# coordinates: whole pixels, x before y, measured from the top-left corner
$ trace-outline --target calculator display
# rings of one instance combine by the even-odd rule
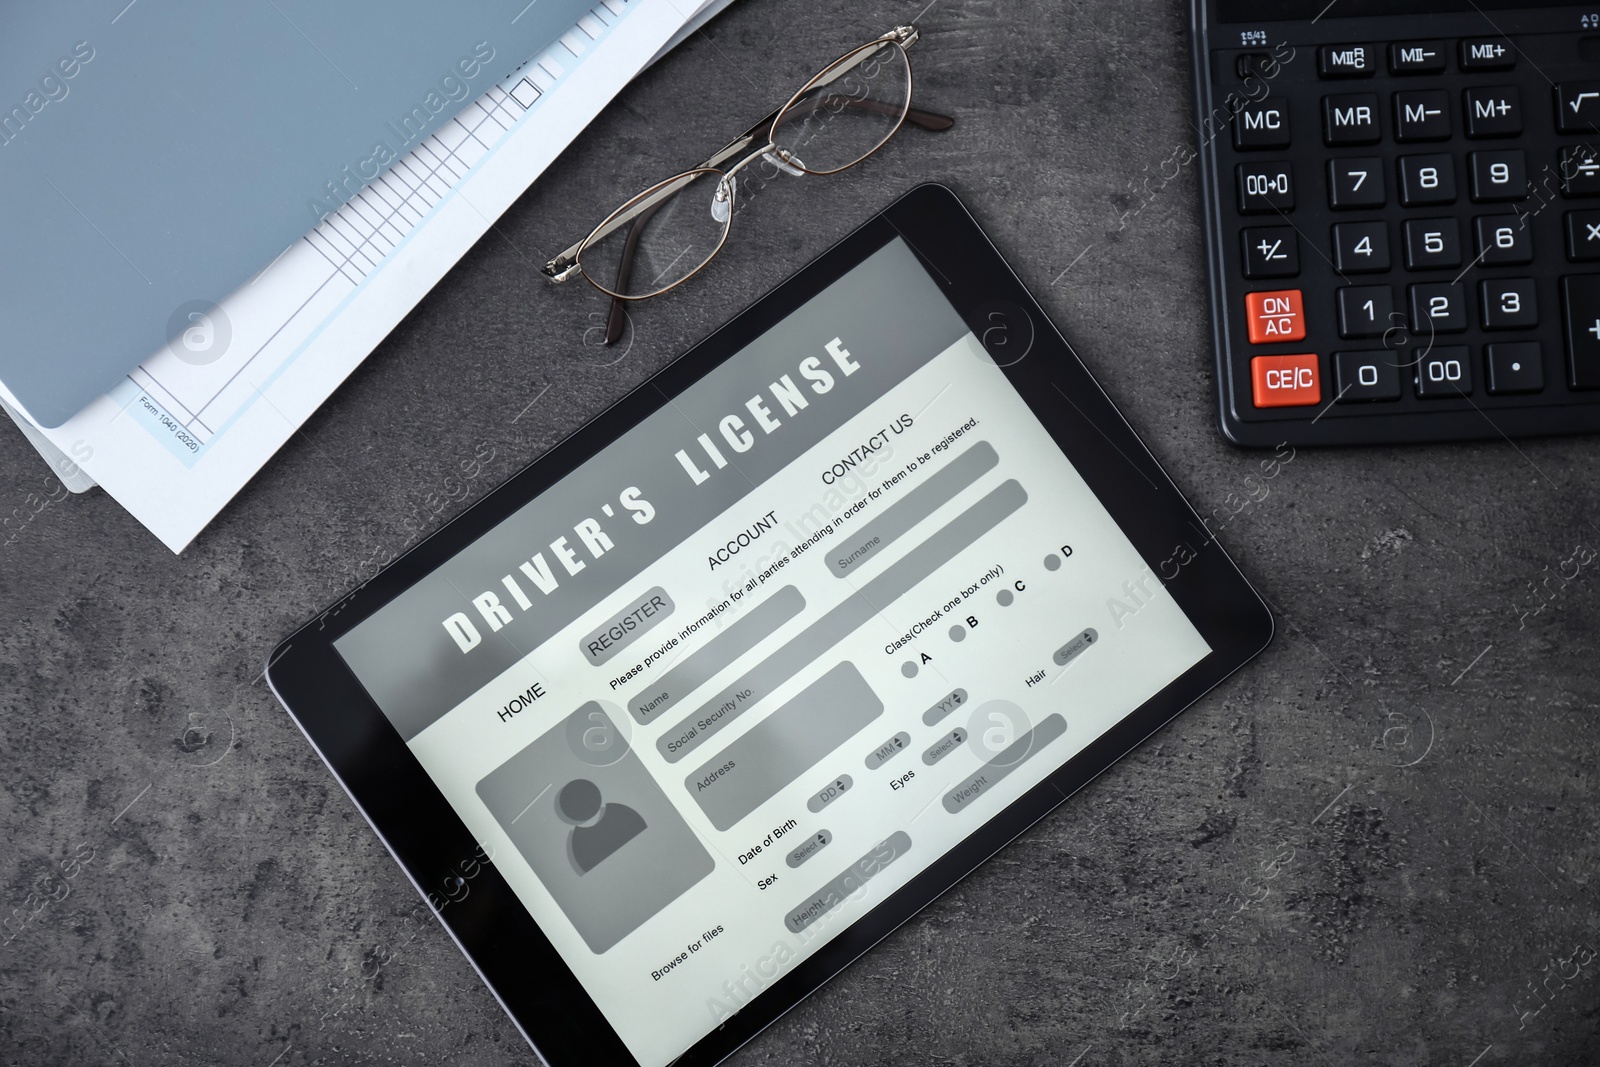
[[[1229,23],[1375,17],[1412,14],[1429,14],[1525,8],[1530,5],[1524,0],[1398,0],[1270,0],[1224,0],[1216,6],[1216,21]],[[1539,6],[1561,6],[1558,2]],[[1566,6],[1594,6],[1571,3]]]

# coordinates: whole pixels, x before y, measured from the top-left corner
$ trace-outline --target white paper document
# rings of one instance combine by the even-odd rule
[[[174,551],[181,552],[352,371],[635,74],[645,67],[706,6],[689,0],[604,0],[549,49],[488,90],[211,312],[196,311],[182,336],[134,369],[117,387],[56,429],[33,427]],[[0,385],[0,399],[20,411],[22,406]]]

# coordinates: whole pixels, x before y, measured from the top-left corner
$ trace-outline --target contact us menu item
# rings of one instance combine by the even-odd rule
[[[643,1063],[666,1064],[1211,651],[1209,647],[904,243],[896,239],[337,641],[336,647],[632,1051]]]

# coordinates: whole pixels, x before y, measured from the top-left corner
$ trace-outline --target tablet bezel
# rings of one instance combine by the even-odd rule
[[[953,193],[942,185],[926,184],[912,190],[706,339],[290,636],[272,652],[265,674],[271,687],[528,1041],[551,1067],[603,1062],[637,1062],[491,862],[484,862],[476,840],[333,647],[333,642],[726,360],[897,236],[904,239],[949,301],[979,337],[998,328],[1012,341],[1032,335],[1026,356],[1002,368],[1030,408],[1212,648],[1207,656],[800,963],[673,1062],[680,1067],[701,1067],[719,1062],[1267,646],[1274,628],[1270,612]]]

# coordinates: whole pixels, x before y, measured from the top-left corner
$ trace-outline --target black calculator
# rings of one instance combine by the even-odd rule
[[[1242,445],[1392,443],[1600,431],[1600,2],[1536,7],[1505,0],[1195,0],[1191,9],[1201,193],[1222,431]]]

